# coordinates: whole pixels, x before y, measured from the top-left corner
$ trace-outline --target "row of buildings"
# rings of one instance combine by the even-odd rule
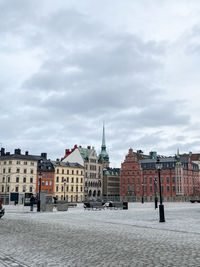
[[[70,202],[81,202],[85,200],[114,200],[137,201],[153,201],[155,197],[159,195],[158,173],[156,169],[157,152],[151,152],[147,156],[140,150],[135,152],[130,148],[120,168],[110,168],[109,156],[106,150],[105,131],[103,126],[103,131],[101,151],[98,156],[95,149],[96,148],[89,146],[85,148],[76,145],[71,149],[66,149],[65,154],[62,158],[55,161],[47,159],[47,153],[41,153],[41,155],[30,155],[27,150],[23,155],[20,149],[15,149],[13,154],[7,152],[2,147],[0,151],[0,198],[5,203],[24,203],[26,196],[32,194],[37,195],[39,191],[46,193],[47,196],[55,198],[59,200],[66,200]],[[199,177],[200,154],[192,154],[192,153],[180,155],[178,153],[173,157],[159,157],[162,164],[161,179],[161,189],[165,201],[188,201],[192,195],[199,195],[200,175]]]
[[[1,148],[0,153],[0,199],[2,199],[3,203],[12,203],[16,202],[21,204],[25,202],[26,196],[30,196],[32,194],[37,195],[39,191],[44,193],[48,196],[53,197],[59,200],[66,200],[70,202],[81,202],[85,200],[119,199],[120,169],[109,167],[109,157],[106,150],[105,137],[105,130],[103,126],[103,132],[101,152],[98,156],[94,147],[88,146],[85,148],[76,145],[71,149],[66,149],[64,157],[55,161],[47,159],[47,153],[41,153],[41,155],[30,155],[27,150],[23,155],[20,149],[15,149],[13,154],[6,152],[4,148]]]

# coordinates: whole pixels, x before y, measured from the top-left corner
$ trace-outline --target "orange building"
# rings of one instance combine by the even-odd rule
[[[53,195],[54,191],[54,176],[55,170],[53,165],[50,160],[48,160],[43,158],[38,161],[37,176],[37,180],[36,191],[37,195],[39,193],[39,189],[40,179],[41,177],[41,192],[44,192],[49,195]]]

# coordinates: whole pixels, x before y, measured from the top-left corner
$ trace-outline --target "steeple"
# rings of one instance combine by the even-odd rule
[[[105,127],[103,122],[103,130],[102,141],[101,152],[99,156],[99,161],[100,161],[105,165],[103,166],[107,168],[108,166],[109,168],[109,158],[108,154],[106,150],[105,134]]]
[[[101,153],[104,151],[106,152],[106,148],[105,137],[105,131],[104,122],[103,124],[103,131],[102,140]]]

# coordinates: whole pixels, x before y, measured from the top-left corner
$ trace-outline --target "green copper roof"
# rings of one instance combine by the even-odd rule
[[[101,161],[102,157],[104,162],[109,162],[109,158],[108,154],[106,150],[105,133],[105,128],[103,123],[103,130],[102,141],[101,152],[99,156],[99,161],[100,159]]]
[[[92,149],[84,148],[79,148],[81,147],[78,148],[81,155],[83,159],[84,160],[88,160],[90,153],[91,155]]]

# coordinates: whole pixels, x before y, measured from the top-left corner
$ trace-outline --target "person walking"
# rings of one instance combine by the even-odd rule
[[[35,199],[33,195],[32,195],[30,199],[30,211],[33,211],[33,207]]]

